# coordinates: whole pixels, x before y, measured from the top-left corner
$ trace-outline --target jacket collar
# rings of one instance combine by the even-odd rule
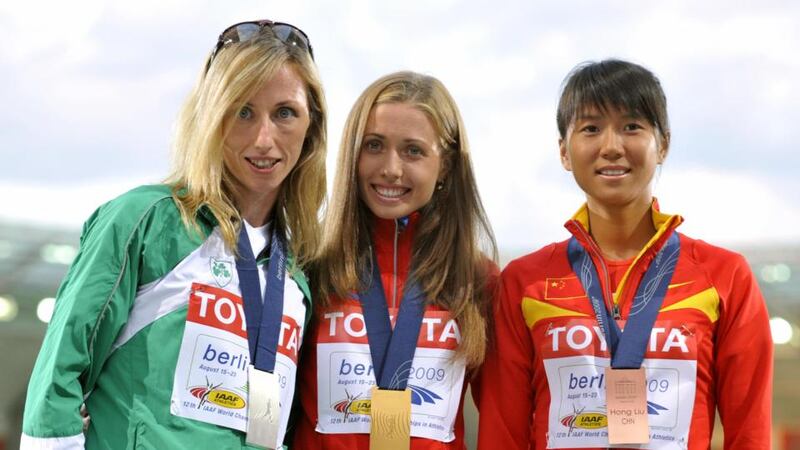
[[[668,214],[661,212],[659,207],[658,200],[654,197],[651,207],[651,214],[654,225],[657,231],[655,237],[670,227],[673,229],[680,225],[683,221],[682,216]],[[570,222],[574,222],[581,227],[588,233],[590,230],[588,204],[584,203],[565,225],[570,232],[574,231],[570,227]]]
[[[653,199],[651,206],[651,213],[656,232],[636,256],[619,284],[619,288],[615,296],[615,300],[630,276],[634,268],[643,263],[646,268],[666,242],[676,228],[684,221],[680,215],[672,214],[667,214],[660,211],[657,199]],[[585,202],[581,207],[564,225],[577,240],[589,253],[596,264],[601,263],[604,257],[598,252],[599,248],[590,235],[589,213],[588,206]]]
[[[373,244],[380,249],[392,249],[394,245],[394,241],[395,233],[399,233],[398,237],[400,242],[405,244],[410,245],[419,222],[420,214],[417,210],[408,216],[396,219],[384,219],[373,216],[373,225],[371,233]]]

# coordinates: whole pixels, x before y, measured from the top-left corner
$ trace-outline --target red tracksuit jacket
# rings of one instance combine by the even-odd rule
[[[371,385],[357,384],[362,380],[374,383],[360,302],[354,299],[334,299],[327,309],[317,309],[307,343],[303,344],[304,353],[299,371],[300,401],[302,411],[298,419],[292,449],[319,449],[338,450],[369,449],[368,398],[367,394]],[[441,307],[428,306],[421,329],[409,386],[424,386],[432,395],[421,392],[420,405],[412,405],[412,425],[416,422],[422,424],[438,437],[448,436],[449,442],[414,435],[424,428],[412,426],[411,450],[464,449],[463,397],[469,377],[463,375],[463,364],[460,371],[446,364],[461,335],[458,326]],[[412,241],[418,214],[414,214],[405,228],[393,220],[377,220],[372,238],[386,298],[390,308],[395,298],[395,306],[399,306],[410,265]],[[474,398],[479,397],[474,377],[471,383]],[[414,413],[430,411],[431,415]],[[425,361],[439,361],[429,365]]]
[[[647,367],[648,413],[651,435],[650,448],[709,449],[716,408],[724,428],[726,449],[770,449],[771,425],[772,344],[766,306],[746,261],[742,256],[680,234],[680,257],[651,335],[643,366]],[[606,431],[603,376],[603,367],[608,365],[609,353],[587,297],[568,260],[566,241],[552,244],[510,263],[501,275],[501,290],[495,313],[495,345],[483,367],[479,437],[479,449],[542,449],[570,445],[586,448],[608,447],[600,444]],[[649,263],[682,219],[651,210],[657,233],[634,261],[606,264],[588,233],[588,212],[585,206],[565,225],[591,256],[600,273],[604,264],[609,274],[608,282],[600,275],[601,286],[609,282],[623,321],[628,317],[632,299]]]

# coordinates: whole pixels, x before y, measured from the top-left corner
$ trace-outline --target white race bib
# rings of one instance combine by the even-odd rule
[[[605,340],[594,322],[583,319],[572,319],[565,327],[550,327],[541,350],[551,396],[548,420],[548,448],[574,448],[609,447],[607,427],[605,370],[610,364],[609,357],[595,356],[597,350],[607,353]],[[658,449],[687,449],[689,431],[695,399],[697,363],[695,345],[677,329],[663,323],[657,323],[648,346],[648,357],[641,364],[646,370],[647,403],[650,438],[649,444],[614,445],[616,447]]]
[[[175,373],[171,403],[171,414],[242,431],[247,430],[248,404],[248,377],[249,353],[243,302],[239,296],[223,289],[194,282],[191,290],[185,330]],[[274,372],[280,388],[281,415],[276,447],[282,445],[288,421],[295,388],[297,354],[301,344],[302,327],[305,311],[301,293],[287,277],[284,299],[284,310]]]
[[[323,313],[320,319],[319,340],[317,345],[318,411],[317,431],[324,434],[369,433],[371,426],[370,409],[371,405],[370,390],[376,383],[362,310],[359,305],[345,304]],[[461,340],[460,329],[447,311],[425,311],[416,350],[409,374],[408,387],[412,392],[411,419],[411,436],[446,442],[455,440],[454,425],[460,402],[464,379],[465,367],[463,359],[453,357],[454,352]],[[397,309],[390,309],[391,320],[394,325]]]

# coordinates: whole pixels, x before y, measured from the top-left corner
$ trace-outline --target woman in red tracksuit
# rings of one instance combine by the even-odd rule
[[[683,218],[660,212],[650,187],[655,172],[668,153],[670,138],[666,100],[658,79],[647,69],[625,61],[608,60],[578,66],[565,81],[557,115],[561,161],[586,195],[586,202],[566,225],[573,238],[543,248],[510,263],[503,272],[495,316],[496,352],[489,351],[482,373],[479,449],[609,448],[624,442],[634,448],[669,449],[709,449],[716,411],[720,413],[726,449],[770,449],[772,348],[766,305],[743,256],[675,232]],[[640,401],[636,408],[625,406],[627,401]]]
[[[462,120],[452,97],[438,79],[410,72],[400,72],[383,77],[368,87],[352,108],[345,127],[332,199],[326,216],[323,249],[316,265],[318,293],[314,321],[302,363],[300,385],[301,414],[292,448],[305,449],[362,449],[382,447],[381,439],[398,435],[381,432],[390,403],[411,410],[396,421],[411,449],[465,449],[462,404],[467,383],[471,383],[476,397],[474,374],[484,358],[491,298],[497,274],[496,267],[481,250],[482,243],[496,260],[496,245],[477,191]]]

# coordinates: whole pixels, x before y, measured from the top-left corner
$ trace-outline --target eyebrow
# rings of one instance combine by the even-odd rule
[[[275,103],[274,107],[291,106],[296,106],[301,104],[302,103],[298,101],[293,99],[287,99],[289,100],[285,100]],[[254,107],[256,106],[252,101],[249,101],[245,102],[244,106]]]
[[[576,114],[575,120],[600,120],[607,116],[602,114]],[[640,120],[645,119],[643,115],[631,113],[630,112],[622,115],[623,119],[632,120]]]
[[[279,102],[274,105],[276,106],[293,106],[301,104],[302,103],[294,99],[287,99],[289,100],[284,100]]]
[[[425,141],[417,138],[409,138],[407,139],[403,139],[402,142],[407,143],[415,143],[423,145],[427,145]],[[378,133],[372,132],[374,133],[370,133],[364,134],[363,138],[373,137],[385,140],[387,139],[385,135]]]

